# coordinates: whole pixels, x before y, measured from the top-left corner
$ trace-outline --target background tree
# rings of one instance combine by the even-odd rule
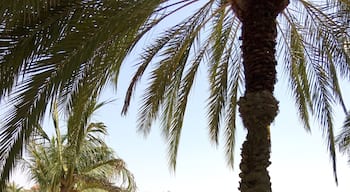
[[[269,148],[268,125],[273,119],[277,110],[276,101],[272,96],[275,80],[275,39],[278,31],[278,55],[282,62],[280,67],[285,73],[305,127],[309,129],[309,112],[316,114],[316,118],[325,132],[329,149],[335,166],[335,156],[332,117],[332,107],[336,102],[344,106],[338,82],[340,77],[348,78],[349,74],[348,56],[344,52],[344,39],[348,38],[347,25],[341,25],[350,18],[341,9],[349,4],[346,0],[315,2],[300,0],[292,1],[284,11],[285,1],[270,0],[264,3],[260,1],[212,0],[203,1],[195,0],[170,1],[166,0],[110,1],[95,1],[35,0],[30,2],[14,1],[0,5],[1,22],[0,39],[0,90],[1,102],[5,99],[8,107],[0,134],[0,145],[1,177],[0,187],[7,178],[16,158],[21,152],[23,144],[27,141],[35,126],[43,117],[47,105],[58,95],[58,104],[69,112],[73,98],[99,93],[106,84],[117,77],[120,66],[125,57],[143,35],[170,15],[188,6],[198,6],[197,12],[191,13],[187,12],[188,17],[164,32],[143,54],[138,70],[132,81],[126,98],[125,113],[136,84],[146,70],[155,67],[151,72],[150,86],[146,90],[140,112],[139,128],[147,134],[153,121],[159,116],[162,122],[165,135],[169,142],[169,151],[172,168],[176,165],[176,157],[187,100],[200,64],[207,63],[207,67],[211,92],[208,99],[208,113],[210,136],[213,143],[218,143],[219,128],[223,127],[225,134],[225,148],[229,164],[233,165],[234,138],[237,102],[239,97],[243,96],[240,102],[242,115],[247,128],[250,121],[245,118],[252,108],[254,115],[262,101],[252,104],[249,98],[268,98],[272,105],[271,115],[264,125],[260,125],[265,134],[264,167],[268,165]],[[243,63],[240,48],[240,36],[242,28]],[[251,22],[253,17],[267,18],[260,22]],[[256,40],[265,46],[255,47],[251,44]],[[279,21],[275,24],[275,17],[280,13]],[[246,94],[238,94],[245,87]],[[262,111],[271,107],[264,106]]]
[[[69,134],[65,135],[61,135],[59,125],[58,112],[56,107],[53,108],[53,121],[56,135],[50,138],[39,125],[37,128],[38,134],[33,139],[28,148],[29,154],[29,159],[24,161],[24,169],[28,169],[29,173],[34,181],[39,184],[41,191],[53,192],[90,191],[113,191],[117,192],[126,191],[135,191],[136,185],[133,176],[127,168],[123,160],[116,157],[112,149],[108,147],[102,138],[108,133],[105,126],[102,122],[94,123],[90,123],[89,120],[94,111],[101,107],[104,103],[96,104],[94,100],[86,104],[83,111],[77,110],[76,106],[69,114],[67,126]],[[111,182],[115,180],[121,184],[120,188]]]

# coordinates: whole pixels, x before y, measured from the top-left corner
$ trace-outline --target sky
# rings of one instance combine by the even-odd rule
[[[117,151],[118,155],[126,161],[130,169],[134,172],[140,191],[145,192],[163,192],[168,191],[179,192],[202,191],[200,192],[219,191],[227,192],[237,191],[239,170],[238,165],[240,158],[240,148],[246,133],[238,119],[236,150],[234,171],[227,167],[221,146],[215,147],[209,141],[207,128],[205,100],[208,94],[207,87],[198,85],[192,93],[185,120],[180,145],[176,173],[169,171],[167,159],[167,147],[157,126],[153,127],[151,134],[145,139],[142,134],[136,132],[136,109],[138,102],[134,100],[132,109],[127,117],[120,118],[119,113],[122,104],[123,96],[112,105],[106,107],[94,118],[103,119],[109,128],[110,135],[108,140],[113,148]],[[307,133],[300,124],[296,114],[295,108],[290,96],[284,88],[283,81],[279,82],[276,88],[276,96],[280,102],[280,112],[271,127],[272,141],[271,158],[272,164],[269,169],[271,176],[273,190],[286,192],[299,191],[323,191],[344,192],[350,190],[350,170],[345,157],[338,157],[338,165],[339,187],[336,186],[333,177],[332,168],[324,139],[318,127],[313,126],[312,133]],[[336,114],[335,127],[340,128],[344,118],[339,108]],[[349,99],[350,93],[345,92],[344,97]],[[205,70],[200,73],[205,75]],[[107,96],[113,95],[107,92]]]
[[[221,145],[215,148],[209,141],[206,117],[206,99],[208,95],[207,87],[203,86],[205,82],[198,81],[192,93],[185,119],[179,150],[176,173],[169,170],[167,158],[167,148],[159,128],[155,124],[150,135],[145,139],[142,134],[136,132],[137,106],[140,97],[136,95],[128,116],[120,118],[119,112],[122,106],[123,93],[113,105],[107,106],[94,118],[103,119],[109,128],[110,135],[108,141],[117,152],[119,156],[125,160],[130,168],[134,173],[139,186],[140,192],[184,192],[199,191],[203,192],[216,191],[228,192],[237,191],[239,170],[238,166],[240,159],[240,149],[246,133],[238,119],[236,150],[234,171],[227,167]],[[350,169],[346,157],[338,157],[338,168],[339,186],[337,187],[334,181],[332,168],[325,141],[320,130],[317,126],[313,126],[312,133],[306,132],[299,122],[291,96],[287,92],[285,83],[282,79],[276,86],[276,96],[280,102],[280,112],[271,127],[272,142],[271,157],[272,164],[269,168],[272,182],[272,189],[277,192],[282,191],[286,192],[303,191],[321,191],[346,192],[350,190]],[[337,109],[335,115],[335,127],[340,128],[344,119],[341,109]],[[344,98],[350,98],[350,92],[344,92]],[[206,70],[199,71],[204,76],[197,79],[205,78]],[[126,88],[127,83],[120,86],[121,91]],[[107,98],[114,93],[105,93]],[[120,73],[125,75],[128,80],[128,73]],[[142,92],[141,86],[138,92]]]
[[[191,192],[195,191],[208,192],[216,191],[227,192],[238,192],[240,151],[246,133],[238,117],[237,124],[235,155],[235,162],[233,170],[227,166],[222,149],[223,145],[215,146],[210,143],[207,127],[206,110],[206,100],[209,94],[207,84],[206,69],[202,68],[199,72],[195,86],[190,98],[182,133],[178,155],[176,172],[171,171],[168,166],[167,147],[156,122],[147,138],[137,131],[137,108],[140,103],[140,95],[144,86],[140,85],[133,99],[129,112],[126,117],[120,115],[125,92],[130,81],[131,76],[135,70],[132,66],[137,59],[138,55],[133,55],[120,72],[118,89],[114,91],[113,87],[108,87],[101,96],[101,100],[116,99],[116,100],[100,109],[91,120],[104,122],[108,128],[109,136],[105,139],[116,152],[118,156],[126,162],[128,167],[134,175],[137,183],[139,192]],[[269,168],[272,184],[272,188],[274,192],[317,191],[348,192],[350,188],[350,167],[347,162],[347,157],[338,154],[337,164],[338,168],[339,186],[335,185],[330,158],[327,151],[326,142],[322,135],[322,131],[314,124],[311,133],[306,132],[299,121],[291,95],[287,89],[287,84],[280,76],[276,88],[275,96],[280,102],[280,111],[271,127],[272,146],[271,160],[272,164]],[[335,126],[338,131],[345,119],[341,109],[335,108]],[[21,172],[17,172],[12,179],[20,185],[28,187],[30,183],[25,179]],[[350,90],[344,90],[344,98],[350,98]],[[50,127],[52,122],[46,122],[45,126]],[[348,99],[346,104],[350,103]]]
[[[127,70],[121,73],[120,85],[117,93],[112,89],[107,89],[100,99],[117,99],[112,103],[104,106],[93,116],[92,121],[101,121],[107,125],[109,134],[106,140],[109,144],[125,162],[134,175],[137,183],[139,192],[191,192],[195,191],[208,192],[214,191],[231,192],[238,191],[239,173],[240,149],[246,133],[238,119],[237,138],[235,152],[235,165],[233,170],[227,167],[221,145],[216,147],[210,143],[206,125],[206,110],[205,103],[208,92],[205,86],[196,86],[191,95],[182,133],[177,163],[177,168],[175,173],[169,169],[167,158],[167,148],[164,140],[157,125],[153,126],[150,136],[146,137],[136,131],[137,107],[137,93],[128,115],[123,118],[120,114],[123,102],[123,97],[128,84],[129,76]],[[300,124],[296,114],[295,108],[290,96],[286,91],[281,80],[276,86],[276,96],[279,100],[280,112],[271,126],[272,146],[271,160],[272,164],[269,168],[272,184],[272,188],[274,192],[316,191],[348,192],[350,188],[350,168],[345,157],[338,155],[338,167],[339,187],[335,184],[330,161],[325,142],[318,127],[313,126],[312,133],[307,133]],[[336,109],[335,127],[340,128],[344,118],[340,109]],[[28,182],[22,179],[19,172],[13,179],[21,185],[29,186]],[[350,98],[350,92],[343,93],[345,98]],[[52,125],[48,121],[46,127]],[[205,76],[205,70],[200,72]],[[138,92],[142,91],[141,87]]]

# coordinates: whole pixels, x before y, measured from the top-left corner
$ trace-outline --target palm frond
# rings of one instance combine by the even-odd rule
[[[0,11],[2,14],[0,38],[0,45],[2,45],[0,49],[1,72],[2,82],[1,80],[0,98],[9,94],[16,83],[28,68],[30,68],[31,62],[40,58],[41,54],[45,53],[45,48],[48,47],[57,35],[57,27],[53,29],[52,26],[57,21],[78,6],[77,1],[54,1],[14,1],[1,6]]]
[[[218,144],[218,137],[220,124],[222,120],[222,113],[224,109],[225,103],[227,99],[227,78],[228,62],[220,62],[226,46],[229,37],[231,26],[223,30],[223,23],[225,18],[225,14],[221,14],[213,30],[216,30],[216,32],[212,33],[214,41],[213,46],[211,64],[209,73],[210,75],[209,80],[211,85],[210,90],[211,94],[208,100],[209,104],[208,105],[209,110],[208,114],[209,120],[209,129],[211,141],[216,144]]]
[[[83,187],[78,187],[82,190],[87,191],[90,189],[94,191],[98,190],[99,189],[104,191],[115,192],[122,192],[126,191],[105,179],[98,179],[93,177],[85,176],[79,176],[75,179],[77,179],[82,183]],[[134,190],[129,190],[132,191]]]
[[[218,144],[218,137],[220,124],[222,120],[222,115],[224,112],[227,100],[228,81],[229,77],[228,69],[231,63],[231,59],[238,59],[231,56],[237,56],[237,54],[233,54],[233,52],[238,51],[237,47],[234,46],[239,43],[234,41],[238,39],[237,36],[237,32],[240,26],[237,24],[237,20],[230,18],[230,10],[223,9],[221,13],[217,15],[218,19],[214,21],[213,31],[210,38],[212,42],[212,46],[210,52],[211,57],[210,61],[209,70],[210,95],[208,101],[208,106],[209,110],[208,114],[210,138],[213,143]],[[233,46],[235,49],[233,51]]]
[[[154,57],[159,56],[160,60],[156,64],[155,69],[151,72],[150,83],[144,94],[142,101],[143,103],[139,111],[139,130],[142,130],[146,135],[150,130],[151,124],[157,118],[159,113],[161,114],[162,126],[163,133],[168,142],[169,163],[174,170],[176,163],[176,158],[183,119],[186,108],[186,104],[199,64],[203,61],[203,57],[208,53],[212,54],[209,48],[211,43],[216,40],[207,41],[202,44],[195,44],[203,40],[200,36],[204,31],[204,27],[217,16],[221,14],[225,17],[223,26],[227,31],[222,34],[222,38],[236,37],[237,32],[237,19],[233,22],[226,16],[229,12],[224,2],[218,5],[214,1],[210,1],[199,8],[191,17],[166,31],[161,37],[156,40],[156,43],[147,48],[137,71],[129,87],[124,106],[123,113],[125,113],[129,104],[131,96],[137,82],[151,63]],[[226,63],[227,68],[231,59],[237,60],[229,56],[230,48],[225,47],[226,53],[222,55],[223,59],[219,59],[219,63]],[[236,34],[232,37],[232,24],[236,24],[234,29]],[[219,47],[219,43],[214,44],[213,46]]]
[[[159,4],[160,0],[131,2],[125,1],[106,1],[102,2],[90,1],[76,1],[80,3],[69,2],[69,6],[60,6],[58,12],[50,11],[56,7],[51,6],[44,20],[40,19],[27,26],[21,26],[21,22],[15,26],[28,28],[17,35],[9,23],[1,23],[0,39],[5,42],[0,55],[1,97],[8,96],[12,107],[6,115],[5,123],[1,131],[0,144],[3,150],[0,151],[1,167],[1,187],[2,179],[6,180],[14,164],[15,158],[21,154],[22,146],[28,139],[34,128],[34,122],[40,122],[45,112],[47,104],[51,103],[52,99],[58,95],[59,104],[63,105],[72,100],[72,97],[81,95],[80,91],[84,88],[87,92],[99,92],[105,84],[109,82],[113,74],[117,74],[121,63],[132,47],[134,40],[137,36],[139,29]],[[11,9],[18,9],[10,6],[2,11],[7,12]]]
[[[240,63],[240,55],[238,43],[238,35],[239,23],[237,18],[232,19],[232,14],[225,1],[209,1],[205,3],[192,15],[183,21],[167,30],[150,46],[145,51],[138,66],[138,69],[131,82],[125,98],[125,102],[122,113],[126,113],[130,103],[131,97],[138,81],[140,80],[146,70],[154,66],[150,74],[149,80],[150,82],[142,98],[142,104],[139,111],[138,126],[140,131],[145,134],[149,133],[152,123],[160,114],[161,125],[163,133],[168,143],[169,163],[173,171],[176,166],[176,160],[182,127],[188,99],[198,68],[204,61],[205,56],[209,54],[209,81],[211,84],[211,94],[208,105],[209,111],[209,125],[211,132],[211,137],[214,142],[218,141],[218,132],[223,114],[227,109],[228,113],[225,119],[227,124],[225,133],[226,137],[226,154],[229,164],[233,164],[234,135],[235,129],[236,107],[237,92],[242,83],[242,72],[238,66]],[[212,21],[214,24],[211,31],[207,32],[205,28]],[[154,62],[154,58],[160,59]],[[204,38],[200,36],[204,33]],[[220,94],[218,97],[218,90]]]
[[[159,110],[166,99],[176,95],[179,88],[184,69],[190,53],[192,44],[195,40],[195,38],[201,30],[207,15],[213,2],[209,2],[197,11],[191,18],[168,30],[161,38],[168,41],[157,41],[157,46],[151,46],[149,49],[156,47],[155,51],[160,54],[161,59],[158,63],[156,69],[152,71],[150,78],[151,82],[146,90],[142,100],[144,101],[140,110],[138,122],[139,122],[139,130],[141,130],[145,133],[149,133],[150,126],[157,116]],[[147,62],[152,61],[152,58],[143,59]],[[154,53],[147,56],[154,56]],[[145,63],[141,64],[142,69]],[[170,105],[172,100],[168,100]]]
[[[54,162],[61,162],[59,157],[60,151],[58,151],[58,148],[54,147],[56,138],[53,137],[49,144],[35,143],[34,142],[30,143],[28,160],[23,160],[22,165],[23,169],[28,170],[28,172],[31,177],[31,179],[37,183],[39,183],[42,190],[51,191],[55,189],[58,190],[62,171],[61,163],[51,163]]]
[[[308,80],[307,71],[308,67],[307,62],[309,55],[306,49],[302,35],[300,31],[300,26],[298,26],[296,22],[296,18],[287,10],[284,14],[285,14],[285,19],[286,24],[291,29],[287,30],[283,30],[280,26],[281,35],[283,42],[283,49],[286,51],[284,59],[286,65],[285,69],[288,74],[290,83],[291,91],[295,99],[297,107],[298,107],[299,117],[304,125],[305,129],[310,132],[309,117],[309,110],[313,112],[313,105],[311,99],[309,78]]]
[[[332,160],[334,175],[337,183],[336,168],[336,159],[333,125],[333,113],[332,108],[338,103],[347,111],[345,107],[343,98],[339,86],[339,77],[348,77],[350,71],[347,55],[343,48],[342,36],[344,35],[341,23],[337,19],[329,6],[314,3],[301,0],[299,1],[294,1],[293,7],[289,7],[285,13],[286,22],[289,28],[281,37],[289,36],[290,41],[287,45],[291,45],[290,49],[286,49],[290,58],[286,59],[287,66],[284,68],[289,70],[289,78],[291,86],[294,91],[293,95],[296,99],[300,117],[306,128],[309,129],[309,120],[308,111],[314,114],[322,129],[327,142],[327,146]]]
[[[126,188],[132,190],[136,189],[136,185],[135,180],[131,172],[127,168],[125,162],[121,159],[117,158],[112,150],[105,145],[102,144],[98,146],[86,146],[82,153],[81,153],[79,166],[78,169],[81,175],[90,176],[88,177],[100,178],[109,181],[115,180],[119,182],[122,188]]]
[[[208,44],[203,46],[203,49],[199,51],[192,64],[184,76],[178,91],[177,94],[178,94],[173,105],[174,105],[174,110],[169,112],[171,112],[170,116],[166,116],[163,121],[170,122],[164,126],[162,131],[166,133],[165,135],[168,142],[169,163],[173,171],[176,167],[176,162],[181,133],[183,122],[185,112],[187,103],[191,88],[194,82],[197,71],[202,60],[204,56],[206,48],[207,48]],[[170,113],[166,110],[169,106],[165,106],[165,111],[164,109],[163,114]]]
[[[224,132],[225,140],[225,146],[224,146],[227,163],[233,169],[234,161],[235,137],[236,124],[237,112],[237,102],[239,97],[242,92],[241,88],[244,87],[244,80],[243,67],[241,62],[242,58],[239,50],[239,43],[237,43],[238,39],[237,37],[239,29],[240,24],[236,23],[232,28],[231,37],[234,40],[228,45],[230,45],[226,54],[231,55],[226,57],[229,64],[229,68],[228,69],[229,73],[228,90],[228,100],[226,105],[225,122],[225,134]]]

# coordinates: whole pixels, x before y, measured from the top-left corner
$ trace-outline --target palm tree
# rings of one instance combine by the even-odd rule
[[[137,72],[131,82],[126,98],[123,112],[126,113],[134,88],[146,69],[151,69],[150,84],[143,97],[144,104],[140,107],[139,128],[148,134],[153,121],[160,117],[165,135],[169,142],[169,156],[172,168],[176,167],[176,156],[188,97],[200,64],[206,63],[209,74],[210,94],[208,100],[208,112],[210,139],[217,144],[220,127],[224,123],[226,157],[229,164],[233,164],[234,139],[237,103],[245,126],[248,131],[247,140],[243,146],[241,167],[242,173],[241,191],[260,186],[268,191],[270,190],[269,177],[266,169],[269,164],[270,145],[268,128],[277,113],[277,101],[273,96],[274,84],[276,80],[276,63],[275,52],[277,35],[280,66],[290,83],[290,87],[306,129],[310,130],[309,119],[309,112],[315,115],[326,135],[329,150],[335,167],[335,157],[332,116],[332,108],[337,102],[344,106],[338,80],[349,76],[349,55],[345,52],[344,40],[349,39],[348,29],[341,23],[349,20],[348,9],[349,3],[345,0],[318,2],[311,2],[303,0],[288,1],[228,0],[191,0],[85,1],[50,0],[44,1],[35,0],[30,2],[16,1],[0,5],[1,22],[0,27],[0,101],[6,101],[9,105],[0,134],[1,185],[8,177],[17,156],[21,153],[23,144],[28,140],[35,127],[35,123],[41,121],[47,107],[57,96],[59,105],[69,111],[73,102],[78,96],[83,104],[90,94],[97,95],[108,82],[117,80],[120,65],[144,34],[173,14],[191,5],[198,5],[198,9],[186,18],[167,30],[148,47],[142,55]],[[238,94],[245,87],[244,95]]]
[[[56,135],[50,139],[39,125],[37,128],[37,134],[29,145],[29,159],[24,161],[24,168],[29,170],[32,179],[38,183],[41,191],[53,192],[90,191],[112,191],[116,192],[129,191],[135,191],[136,187],[133,176],[127,168],[123,160],[116,157],[112,149],[107,146],[102,137],[107,134],[106,126],[102,123],[89,123],[89,119],[94,111],[104,104],[97,104],[93,101],[85,105],[84,111],[74,110],[69,114],[67,126],[69,135],[61,135],[59,125],[58,112],[56,107],[54,107],[53,114],[53,120]],[[117,179],[122,183],[121,187],[115,186],[110,180]]]
[[[279,54],[281,68],[288,80],[302,121],[306,130],[310,130],[309,113],[314,114],[325,134],[333,164],[334,175],[337,183],[336,168],[336,161],[332,107],[339,103],[346,111],[339,83],[339,78],[348,78],[350,73],[349,56],[343,41],[349,37],[348,25],[342,24],[349,21],[349,14],[343,11],[344,6],[348,11],[349,5],[348,1],[327,2],[291,1],[230,0],[232,1],[207,1],[194,13],[187,18],[172,26],[151,44],[142,55],[139,67],[132,80],[127,93],[123,112],[126,113],[134,89],[146,70],[150,70],[149,83],[142,97],[143,103],[139,110],[139,129],[147,134],[150,130],[153,121],[160,119],[162,123],[162,129],[169,144],[169,155],[172,168],[176,167],[176,158],[187,101],[199,67],[202,62],[207,64],[210,93],[208,100],[208,114],[210,139],[217,145],[221,124],[224,123],[226,156],[230,165],[233,165],[233,153],[235,137],[236,108],[238,104],[241,118],[248,133],[242,149],[241,174],[240,191],[268,192],[272,190],[267,168],[270,164],[270,126],[278,112],[278,100],[273,96],[276,80],[277,63],[276,54]],[[185,6],[197,1],[184,1],[177,7]],[[238,91],[244,88],[244,92],[241,96]],[[276,53],[276,47],[281,51]],[[242,54],[238,51],[241,46]]]

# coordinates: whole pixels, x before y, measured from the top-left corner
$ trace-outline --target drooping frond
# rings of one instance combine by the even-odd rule
[[[209,110],[208,114],[209,124],[209,129],[211,141],[218,145],[218,138],[220,123],[222,120],[222,116],[226,106],[227,106],[228,82],[231,77],[229,71],[229,67],[235,68],[238,67],[236,63],[240,64],[238,59],[240,51],[238,45],[239,45],[237,32],[239,28],[238,20],[232,19],[232,13],[222,9],[222,13],[218,14],[218,18],[213,21],[213,27],[211,35],[209,38],[211,42],[209,66],[209,73],[210,95],[208,101],[208,106]],[[231,61],[236,60],[233,62]]]
[[[202,63],[207,66],[209,78],[210,92],[208,103],[209,131],[213,142],[218,143],[218,134],[222,119],[224,116],[226,125],[225,136],[226,156],[230,165],[233,164],[234,137],[236,116],[236,101],[238,96],[237,92],[242,82],[242,74],[240,68],[240,55],[238,35],[239,24],[238,19],[234,17],[226,1],[214,1],[212,0],[205,3],[186,19],[175,25],[163,33],[149,46],[145,50],[141,57],[141,61],[128,89],[123,110],[126,114],[132,95],[137,83],[141,78],[146,70],[150,70],[149,83],[142,98],[142,103],[139,112],[138,124],[139,130],[146,134],[149,133],[152,124],[156,119],[160,119],[164,137],[168,143],[169,162],[172,169],[175,169],[180,137],[189,94],[194,82],[199,67]],[[171,13],[171,7],[168,7]]]
[[[308,109],[313,109],[310,92],[310,85],[309,81],[307,77],[307,54],[304,43],[302,35],[301,36],[299,27],[294,21],[293,14],[292,16],[287,9],[286,13],[286,25],[290,27],[290,28],[286,30],[282,30],[281,26],[279,25],[281,32],[281,37],[283,41],[282,45],[286,56],[283,62],[286,64],[285,71],[289,77],[291,92],[295,99],[301,121],[302,121],[306,130],[310,131],[309,118],[309,113]]]
[[[284,42],[284,61],[285,66],[282,67],[288,75],[292,94],[295,98],[299,113],[300,118],[304,124],[307,130],[310,130],[309,119],[309,111],[314,115],[323,131],[332,160],[335,179],[337,182],[336,171],[335,148],[333,120],[333,107],[338,103],[346,111],[342,94],[339,84],[340,77],[349,77],[350,73],[349,57],[344,50],[343,40],[348,34],[344,33],[344,27],[331,6],[317,4],[312,2],[300,0],[301,1],[293,1],[290,7],[284,12],[282,20],[279,24],[280,36]]]
[[[146,133],[148,132],[151,122],[155,120],[160,106],[168,96],[173,96],[179,89],[180,84],[185,66],[189,57],[192,45],[201,30],[205,20],[210,11],[211,5],[214,2],[209,2],[195,13],[191,19],[186,20],[170,29],[158,40],[156,45],[150,46],[147,52],[153,53],[151,52],[158,49],[157,53],[160,54],[161,60],[156,64],[158,65],[151,73],[150,79],[151,81],[150,85],[146,90],[143,99],[143,104],[140,111],[139,128]],[[141,68],[145,64],[152,60],[152,58],[147,58],[142,61],[146,61],[140,64]],[[142,57],[151,56],[155,56],[151,54]],[[164,44],[162,40],[167,40]]]
[[[228,100],[226,105],[225,122],[225,134],[224,132],[225,140],[225,155],[229,166],[233,167],[234,160],[235,138],[236,123],[237,115],[236,116],[237,108],[237,102],[239,98],[242,93],[242,87],[244,87],[244,78],[241,54],[239,50],[239,46],[240,44],[236,42],[239,38],[236,38],[238,34],[238,30],[239,26],[233,26],[233,30],[231,36],[232,42],[228,45],[230,45],[227,51],[230,56],[227,55],[227,61],[222,60],[229,63],[228,71],[229,75],[228,84]]]
[[[213,27],[213,32],[210,38],[212,46],[210,50],[209,78],[210,90],[210,95],[208,101],[208,106],[209,110],[208,114],[209,124],[209,129],[211,141],[218,145],[218,136],[221,125],[221,121],[225,121],[225,130],[224,134],[225,140],[225,155],[229,166],[233,167],[234,155],[236,120],[236,112],[237,102],[239,95],[239,87],[243,85],[243,76],[241,62],[240,42],[238,37],[239,33],[240,24],[237,19],[233,16],[231,12],[222,13],[214,22]]]
[[[192,64],[188,70],[185,74],[179,88],[175,94],[178,94],[173,97],[167,97],[166,100],[174,99],[173,103],[165,102],[166,103],[163,108],[162,115],[163,113],[163,122],[170,122],[166,124],[163,123],[163,130],[168,141],[169,155],[169,162],[174,171],[176,167],[176,161],[180,139],[183,122],[190,91],[193,85],[197,71],[198,71],[199,65],[203,58],[205,49],[202,49],[195,58]],[[173,107],[173,110],[168,110],[169,107]],[[206,48],[206,46],[203,47]]]

